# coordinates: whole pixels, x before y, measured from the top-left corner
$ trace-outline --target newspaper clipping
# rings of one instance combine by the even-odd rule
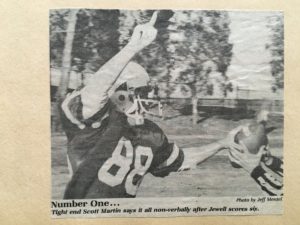
[[[283,197],[283,135],[284,43],[284,29],[283,12],[272,11],[163,10],[52,9],[49,13],[51,112],[51,149],[52,195],[50,210],[52,218],[129,217],[161,217],[182,216],[282,214]]]

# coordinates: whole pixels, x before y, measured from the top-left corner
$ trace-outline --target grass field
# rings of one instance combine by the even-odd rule
[[[264,194],[248,174],[242,169],[236,169],[231,166],[227,157],[226,151],[222,151],[199,165],[194,170],[172,173],[168,176],[164,178],[157,178],[147,173],[138,191],[137,197],[175,197],[220,196],[255,196]],[[175,141],[179,147],[195,147],[205,145],[225,136],[227,132],[239,125],[249,122],[251,118],[238,118],[233,120],[215,115],[205,118],[200,118],[197,125],[192,126],[191,116],[175,115],[162,121],[156,118],[151,118],[162,128],[169,138],[170,141]],[[61,199],[63,195],[64,189],[69,179],[67,166],[66,151],[66,137],[61,133],[52,133],[52,199]],[[269,135],[270,146],[272,154],[283,158],[283,116],[271,117],[268,126],[273,127],[273,131]]]

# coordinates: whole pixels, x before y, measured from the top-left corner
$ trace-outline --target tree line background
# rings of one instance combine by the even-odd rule
[[[156,40],[132,59],[142,65],[147,71],[152,79],[156,80],[159,84],[161,92],[168,99],[173,92],[179,90],[183,95],[188,93],[192,100],[193,112],[197,115],[197,102],[199,96],[212,95],[217,87],[225,98],[234,88],[226,73],[231,61],[233,44],[229,42],[230,30],[230,17],[226,11],[183,11],[159,10],[158,19],[155,25],[158,31]],[[135,26],[149,21],[153,12],[152,10],[135,11],[125,10],[98,10],[92,9],[70,10],[50,10],[50,54],[51,66],[61,68],[62,72],[61,80],[57,95],[62,97],[66,94],[71,70],[81,73],[84,80],[86,74],[95,72],[107,61],[123,48],[129,40]],[[283,19],[279,17],[271,17],[269,23],[272,36],[270,43],[266,45],[266,49],[270,51],[272,56],[271,71],[274,78],[273,91],[283,88]],[[217,79],[212,79],[211,74],[218,74]]]

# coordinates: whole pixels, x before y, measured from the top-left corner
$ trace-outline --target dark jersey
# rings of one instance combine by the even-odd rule
[[[149,172],[156,176],[165,176],[173,171],[177,171],[181,165],[183,160],[183,153],[176,145],[170,144],[160,128],[149,120],[145,120],[144,125],[132,127],[126,125],[126,117],[118,113],[109,118],[108,126],[97,142],[92,150],[88,152],[84,160],[76,171],[67,187],[65,194],[65,199],[100,198],[134,197],[141,182],[145,174]]]
[[[261,186],[262,190],[273,196],[283,195],[283,161],[280,159],[276,157],[269,155],[265,155],[267,156],[263,156],[261,161],[259,165],[251,172],[251,177]]]
[[[80,95],[68,96],[64,101],[60,101],[61,103],[59,107],[60,117],[62,125],[67,137],[68,141],[67,148],[68,146],[68,159],[71,165],[70,164],[71,173],[73,173],[85,158],[89,151],[93,149],[97,141],[104,131],[107,126],[108,120],[108,114],[111,102],[107,102],[103,107],[103,108],[90,118],[86,119],[83,119],[82,112],[83,105],[82,104]],[[76,92],[75,90],[71,95]]]
[[[64,199],[71,199],[96,198],[113,198],[134,197],[143,178],[146,173],[151,173],[155,176],[166,176],[173,171],[177,171],[183,161],[183,152],[174,144],[169,143],[162,130],[154,123],[146,119],[144,124],[139,126],[130,126],[127,122],[127,118],[124,114],[114,111],[110,111],[109,116],[103,118],[104,110],[101,114],[95,115],[95,118],[89,123],[81,119],[80,122],[86,124],[82,130],[73,124],[62,114],[63,123],[68,137],[68,156],[72,158],[71,162],[74,174],[66,189]],[[74,115],[80,114],[80,104],[72,102],[78,109],[72,111]],[[94,123],[101,122],[99,127],[93,127]]]

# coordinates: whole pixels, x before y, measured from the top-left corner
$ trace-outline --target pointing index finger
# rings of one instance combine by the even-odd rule
[[[152,16],[149,22],[150,25],[154,26],[157,19],[158,11],[155,11],[152,15]]]

